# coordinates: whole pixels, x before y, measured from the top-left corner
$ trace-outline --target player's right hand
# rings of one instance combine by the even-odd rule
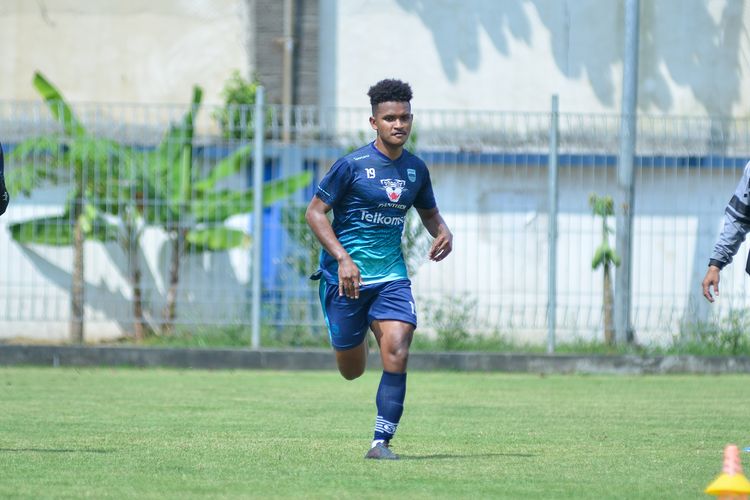
[[[711,287],[713,287],[713,291],[717,297],[719,293],[720,269],[716,266],[709,266],[708,270],[706,274],[702,283],[702,288],[704,297],[710,302],[713,303],[715,299],[711,292]]]
[[[361,283],[361,275],[357,266],[351,258],[348,255],[339,261],[338,271],[339,285],[339,296],[345,296],[351,299],[359,299],[359,290]]]

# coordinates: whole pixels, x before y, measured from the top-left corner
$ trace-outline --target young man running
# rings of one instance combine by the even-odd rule
[[[383,371],[376,398],[377,414],[373,442],[365,457],[376,459],[398,459],[389,447],[402,415],[405,395],[408,351],[417,322],[415,304],[401,248],[401,239],[407,210],[414,206],[427,230],[434,238],[428,257],[435,262],[443,259],[452,251],[452,234],[439,212],[433,193],[429,172],[424,162],[403,148],[410,134],[413,116],[410,105],[412,94],[410,86],[398,80],[385,79],[370,87],[368,94],[372,108],[370,123],[377,135],[374,141],[338,160],[322,180],[306,211],[306,220],[323,247],[319,270],[312,279],[322,279],[320,287],[321,303],[340,373],[349,381],[363,375],[367,357],[366,333],[369,327],[373,332],[380,349]],[[329,222],[326,214],[333,209],[333,223]]]

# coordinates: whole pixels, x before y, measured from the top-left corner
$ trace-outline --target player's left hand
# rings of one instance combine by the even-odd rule
[[[346,256],[339,261],[339,268],[338,272],[339,282],[339,296],[345,296],[350,299],[359,299],[359,290],[362,283],[361,278],[360,270],[348,254]]]
[[[433,243],[427,256],[433,261],[438,262],[444,259],[452,250],[452,233],[447,229],[440,232],[433,242]]]

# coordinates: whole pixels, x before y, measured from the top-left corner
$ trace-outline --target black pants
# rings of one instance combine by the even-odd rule
[[[4,177],[0,173],[0,216],[6,211],[9,201],[9,196],[5,186]]]
[[[2,146],[0,143],[0,216],[6,211],[9,201],[9,196],[6,187],[4,179],[4,162],[3,157]]]

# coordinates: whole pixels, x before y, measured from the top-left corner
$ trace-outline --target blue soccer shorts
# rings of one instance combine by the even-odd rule
[[[369,326],[373,320],[397,320],[417,326],[416,308],[409,279],[361,285],[359,299],[351,299],[345,296],[339,296],[339,287],[321,280],[320,287],[320,298],[331,344],[335,350],[347,350],[358,346],[364,341]]]

